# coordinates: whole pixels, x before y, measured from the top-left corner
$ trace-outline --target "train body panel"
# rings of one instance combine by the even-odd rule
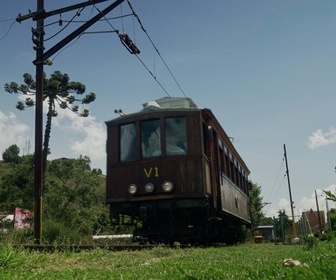
[[[168,194],[161,188],[164,182],[169,181],[174,184],[174,192],[168,196],[178,198],[193,195],[204,196],[204,191],[203,187],[204,183],[203,178],[204,178],[202,164],[203,166],[202,159],[182,159],[174,158],[176,159],[157,160],[157,161],[125,166],[117,166],[110,169],[110,174],[115,174],[118,176],[111,176],[109,183],[111,189],[107,198],[107,202],[122,201],[135,201],[153,199],[158,195]],[[134,195],[130,195],[127,187],[133,184],[137,186],[139,191]],[[146,184],[153,184],[153,190],[149,193],[145,191]],[[122,188],[114,187],[112,186],[127,186]]]
[[[249,226],[251,222],[248,193],[248,178],[249,170],[240,156],[233,146],[232,142],[209,109],[185,108],[166,108],[156,108],[121,117],[106,123],[108,129],[107,148],[107,201],[110,205],[112,216],[119,222],[121,216],[128,216],[132,220],[141,221],[142,225],[135,233],[151,240],[165,242],[174,240],[209,239],[227,242],[238,242],[242,224]],[[165,98],[162,104],[166,105],[170,102],[169,98]],[[189,101],[183,100],[187,105]]]

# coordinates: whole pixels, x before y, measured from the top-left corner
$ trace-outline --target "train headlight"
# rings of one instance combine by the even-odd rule
[[[162,188],[164,192],[169,192],[173,191],[174,187],[172,182],[168,181],[166,181],[162,184]]]
[[[154,185],[151,183],[147,183],[145,186],[145,191],[148,193],[152,193],[154,190]]]
[[[130,185],[128,190],[130,194],[134,195],[137,191],[137,186],[134,184],[132,184]]]

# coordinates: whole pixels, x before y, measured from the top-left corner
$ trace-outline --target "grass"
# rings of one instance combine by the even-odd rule
[[[336,279],[336,243],[328,242],[322,242],[312,249],[299,245],[250,244],[228,247],[177,249],[158,247],[151,250],[114,252],[97,249],[78,253],[72,252],[56,252],[52,253],[40,252],[31,252],[23,250],[17,250],[4,246],[0,247],[0,271],[1,279],[124,279],[213,279]],[[287,267],[283,265],[283,260],[289,258],[296,259],[308,266],[294,267]]]

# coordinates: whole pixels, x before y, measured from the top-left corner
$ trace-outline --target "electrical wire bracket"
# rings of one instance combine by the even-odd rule
[[[140,51],[130,38],[127,33],[120,33],[119,36],[120,40],[122,43],[131,54],[140,54]]]

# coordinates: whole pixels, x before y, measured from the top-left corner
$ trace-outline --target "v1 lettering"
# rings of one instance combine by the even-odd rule
[[[155,177],[159,177],[159,171],[158,167],[151,167],[148,169],[144,168],[144,172],[147,178],[150,178],[152,175],[154,169],[154,173],[153,176]]]

